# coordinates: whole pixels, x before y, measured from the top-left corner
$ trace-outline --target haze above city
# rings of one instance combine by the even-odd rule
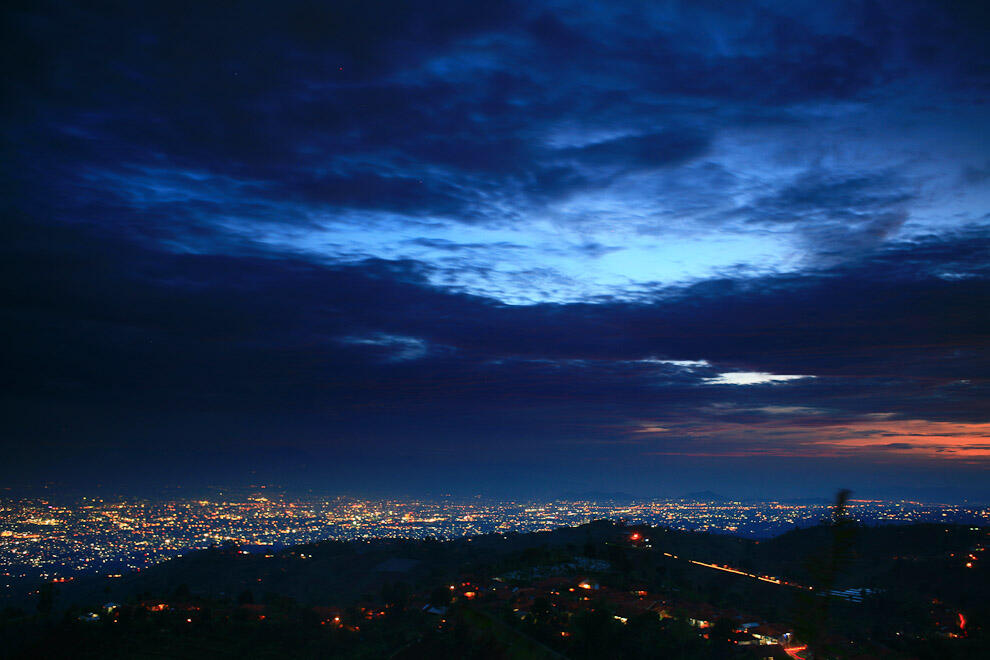
[[[985,5],[935,2],[455,3],[129,3],[51,8],[40,2],[6,10],[3,173],[0,320],[4,329],[0,492],[130,494],[276,483],[290,491],[329,494],[524,498],[618,492],[651,499],[707,490],[743,499],[826,498],[847,487],[858,497],[948,503],[990,501],[990,126]]]

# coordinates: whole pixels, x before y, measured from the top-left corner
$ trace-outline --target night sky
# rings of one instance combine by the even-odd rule
[[[471,2],[32,2],[4,9],[2,236],[0,262],[3,379],[1,485],[130,489],[271,483],[332,493],[540,495],[609,490],[649,496],[709,490],[740,497],[826,497],[845,486],[862,496],[990,500],[990,18],[983,2]]]

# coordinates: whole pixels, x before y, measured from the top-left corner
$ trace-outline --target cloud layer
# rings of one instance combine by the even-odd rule
[[[965,482],[986,467],[990,312],[985,11],[959,3],[738,3],[730,7],[691,3],[501,3],[487,7],[455,3],[291,3],[207,7],[124,3],[97,9],[33,3],[7,10],[4,178],[3,321],[13,339],[4,349],[10,469],[43,477],[47,458],[112,457],[111,465],[183,464],[184,451],[208,451],[206,475],[223,463],[244,468],[284,461],[289,479],[345,464],[366,475],[394,475],[393,461],[457,469],[502,465],[479,480],[511,488],[515,475],[545,473],[562,484],[593,462],[593,482],[612,488],[623,479],[652,492],[682,457],[709,458],[691,477],[727,470],[734,460],[836,461],[831,480],[885,468],[889,481]]]

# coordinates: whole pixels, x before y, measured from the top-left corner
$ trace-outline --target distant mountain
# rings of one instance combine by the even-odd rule
[[[682,499],[706,502],[722,502],[737,501],[732,499],[708,490],[702,491],[689,493],[683,496]]]
[[[824,497],[805,497],[801,498],[789,498],[781,500],[791,504],[801,504],[824,505],[830,505],[835,503],[834,498]]]
[[[559,499],[563,500],[578,501],[611,501],[626,502],[639,499],[630,493],[621,492],[583,491],[585,492],[570,492],[562,494]]]

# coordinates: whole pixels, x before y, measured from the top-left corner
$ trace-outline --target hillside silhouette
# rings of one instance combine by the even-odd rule
[[[34,601],[5,609],[1,628],[9,657],[277,657],[494,657],[641,657],[674,658],[832,657],[947,658],[986,657],[989,590],[982,554],[988,530],[969,527],[923,524],[872,528],[835,520],[763,541],[602,521],[541,533],[489,535],[449,540],[322,541],[271,552],[247,552],[233,544],[206,549],[112,580],[94,576],[59,585],[43,585]]]

